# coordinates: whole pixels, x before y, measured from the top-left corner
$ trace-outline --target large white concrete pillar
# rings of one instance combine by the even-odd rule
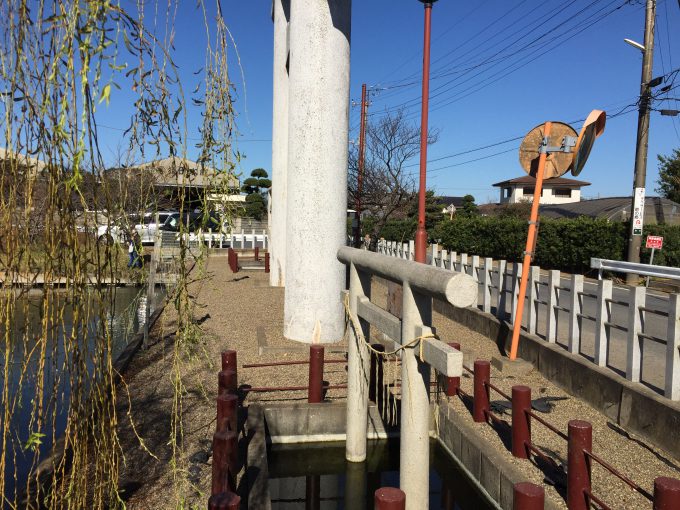
[[[285,286],[286,235],[286,208],[288,133],[288,71],[287,67],[289,50],[288,45],[288,30],[290,15],[290,0],[273,0],[272,9],[272,18],[274,26],[273,77],[273,113],[272,136],[272,175],[270,229],[270,286]]]
[[[284,334],[286,338],[309,343],[315,338],[324,343],[339,341],[344,334],[344,311],[340,296],[345,283],[345,268],[336,259],[337,249],[345,244],[346,229],[350,46],[351,0],[292,0],[289,34],[290,53],[289,66],[289,88],[286,247]]]

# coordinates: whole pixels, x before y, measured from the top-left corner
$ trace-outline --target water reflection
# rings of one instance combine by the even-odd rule
[[[0,298],[0,305],[5,312],[5,319],[0,322],[0,387],[4,387],[5,373],[8,381],[7,401],[12,409],[6,456],[5,481],[5,496],[10,502],[25,486],[28,474],[51,449],[55,440],[64,434],[72,388],[85,395],[93,379],[97,377],[103,363],[101,350],[116,358],[140,329],[146,319],[146,289],[126,287],[107,290],[104,294],[88,292],[78,298],[85,301],[73,303],[70,293],[57,289],[29,292],[20,296],[6,295]],[[34,410],[41,386],[45,390],[41,405],[44,411],[42,425],[38,427]],[[80,365],[92,377],[82,381],[74,381],[68,367]],[[28,448],[31,431],[45,434],[36,449]],[[164,296],[164,290],[158,287],[150,303],[152,309],[159,305]],[[110,343],[103,341],[105,328],[110,331]],[[74,332],[74,313],[77,328]]]
[[[273,509],[297,509],[322,510],[333,509],[374,510],[374,494],[377,489],[388,486],[399,487],[399,440],[369,442],[367,460],[362,463],[349,463],[344,460],[344,443],[324,443],[297,445],[273,445],[268,456],[270,493]],[[461,472],[446,452],[434,440],[431,444],[430,489],[430,508],[450,510],[481,510],[494,508],[468,481],[466,475]]]

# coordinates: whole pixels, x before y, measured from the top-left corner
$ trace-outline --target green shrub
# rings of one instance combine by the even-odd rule
[[[583,273],[589,271],[591,257],[619,260],[625,260],[626,249],[629,229],[628,223],[614,222],[586,217],[581,217],[574,219],[541,219],[534,263],[544,268]],[[443,248],[452,251],[514,261],[521,261],[525,247],[528,228],[526,220],[509,217],[457,217],[450,221],[441,222],[431,233],[431,237],[440,241]],[[664,249],[656,253],[654,262],[661,265],[680,266],[680,226],[660,225],[645,226],[645,235],[664,235]],[[643,262],[648,262],[650,251],[643,248],[641,256]]]

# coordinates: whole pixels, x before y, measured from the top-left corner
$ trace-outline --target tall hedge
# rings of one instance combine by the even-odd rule
[[[537,247],[534,263],[542,267],[582,273],[589,270],[591,257],[619,260],[625,260],[629,224],[585,217],[573,219],[541,219]],[[520,261],[525,247],[528,225],[526,220],[514,218],[484,217],[480,216],[466,217],[457,216],[451,221],[442,221],[430,234],[431,239],[439,241],[443,248],[452,251],[515,261]],[[680,226],[652,225],[645,228],[645,235],[664,235],[664,249],[656,253],[654,263],[680,267]],[[385,228],[383,235],[386,239],[399,241],[412,238],[410,225],[395,222]],[[642,248],[642,262],[648,262],[650,250]]]

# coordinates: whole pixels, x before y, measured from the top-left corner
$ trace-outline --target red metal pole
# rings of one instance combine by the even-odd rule
[[[237,351],[233,350],[226,350],[221,353],[221,364],[222,370],[232,370],[237,372]]]
[[[216,431],[218,432],[230,430],[231,431],[237,432],[238,424],[238,397],[233,394],[222,394],[217,397],[217,418]]]
[[[218,395],[229,394],[237,394],[237,375],[236,371],[232,370],[224,370],[219,372],[218,377]]]
[[[209,499],[208,506],[208,510],[240,510],[241,498],[237,494],[230,492],[224,492],[211,496]]]
[[[224,492],[235,491],[235,480],[237,465],[238,446],[237,445],[237,434],[232,431],[216,432],[213,436],[212,484],[211,496]]]
[[[586,453],[592,451],[592,425],[586,421],[578,420],[571,420],[568,424],[568,455],[567,478],[567,505],[570,510],[588,510],[589,506],[589,499],[588,495],[591,489],[591,470],[590,459]]]
[[[374,505],[376,510],[405,510],[405,506],[406,496],[404,492],[397,488],[391,487],[384,487],[376,490],[374,497]]]
[[[544,505],[545,497],[543,488],[532,483],[526,482],[515,483],[513,487],[513,510],[544,510]]]
[[[265,273],[270,273],[270,256],[269,252],[266,252],[265,255]]]
[[[478,360],[474,362],[474,385],[473,408],[473,420],[476,422],[483,422],[487,421],[487,414],[489,411],[490,402],[489,401],[489,389],[487,385],[490,381],[490,362],[485,360]]]
[[[457,395],[460,387],[460,377],[446,377],[446,395],[451,397]],[[448,344],[450,346],[459,351],[461,348],[460,343],[453,342]]]
[[[383,357],[371,351],[371,360],[369,382],[369,400],[376,403],[381,404],[383,392]],[[383,352],[385,351],[385,346],[379,343],[375,343],[371,345],[376,351]]]
[[[680,509],[680,480],[667,477],[657,477],[654,481],[654,497],[653,510],[675,510]]]
[[[530,416],[527,412],[531,410],[531,388],[526,386],[517,385],[512,387],[512,454],[516,457],[525,459],[529,457],[528,445],[531,444],[531,427]]]
[[[361,119],[359,145],[358,166],[357,191],[355,203],[356,217],[356,226],[354,230],[354,246],[360,248],[362,239],[361,232],[361,214],[362,204],[361,200],[363,189],[363,184],[365,157],[365,141],[366,119],[368,102],[367,99],[367,91],[366,84],[362,84],[361,115]]]
[[[323,401],[323,377],[324,347],[320,345],[310,345],[310,352],[309,377],[308,403],[318,403]]]
[[[420,155],[420,172],[418,206],[418,224],[415,236],[415,261],[423,263],[426,263],[427,233],[425,227],[426,180],[428,132],[429,86],[430,62],[431,21],[432,1],[424,2],[425,14],[424,29],[423,64],[421,112]]]

